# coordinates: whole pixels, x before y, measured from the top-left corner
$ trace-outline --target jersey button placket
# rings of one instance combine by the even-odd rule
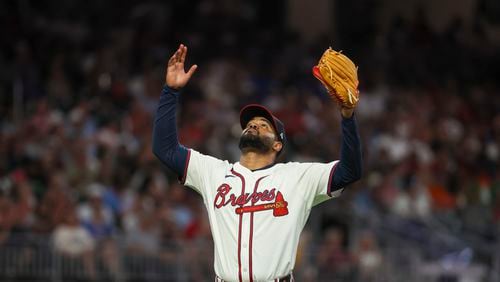
[[[240,241],[241,247],[240,251],[241,261],[241,270],[244,275],[243,276],[243,280],[246,281],[250,278],[248,277],[249,255],[248,250],[249,230],[249,224],[248,215],[244,214],[243,217],[242,222],[242,226],[241,243]]]

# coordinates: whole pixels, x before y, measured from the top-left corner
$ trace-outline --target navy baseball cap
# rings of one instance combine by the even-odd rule
[[[242,129],[245,129],[249,121],[253,118],[258,116],[266,118],[270,122],[274,129],[276,133],[278,140],[283,144],[282,148],[278,154],[282,152],[286,142],[286,137],[284,124],[276,117],[265,107],[261,105],[257,104],[249,104],[242,108],[240,115],[240,124]]]

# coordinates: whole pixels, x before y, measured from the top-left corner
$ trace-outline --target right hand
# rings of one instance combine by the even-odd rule
[[[197,68],[197,65],[193,65],[186,74],[184,68],[184,64],[187,52],[187,47],[181,43],[179,47],[171,58],[169,59],[167,69],[165,82],[167,86],[173,89],[179,89],[185,86]]]

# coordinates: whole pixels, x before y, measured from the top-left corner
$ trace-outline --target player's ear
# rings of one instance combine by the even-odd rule
[[[278,152],[282,149],[283,145],[280,141],[274,141],[273,148],[274,151]]]

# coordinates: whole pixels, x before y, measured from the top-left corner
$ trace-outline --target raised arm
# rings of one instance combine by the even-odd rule
[[[332,192],[342,188],[360,179],[362,174],[362,156],[360,138],[358,133],[356,120],[352,109],[341,108],[342,120],[341,124],[342,128],[342,141],[341,146],[340,159],[333,173],[333,178],[331,183],[330,190]]]
[[[361,178],[362,170],[362,160],[360,139],[354,115],[354,110],[359,100],[359,91],[358,87],[359,83],[357,74],[358,68],[351,59],[347,57],[344,53],[328,48],[323,54],[319,60],[317,65],[312,68],[313,75],[323,84],[329,95],[340,106],[342,118],[342,143],[341,147],[340,160],[334,168],[332,180],[329,188],[331,192],[347,186],[349,184]]]
[[[154,120],[152,141],[153,152],[158,159],[164,164],[178,174],[181,180],[185,175],[185,170],[189,152],[187,148],[181,145],[178,140],[176,121],[176,107],[180,91],[187,83],[196,70],[196,65],[191,66],[188,72],[185,72],[184,65],[187,52],[187,47],[181,44],[173,56],[169,59],[166,72],[165,84],[162,90],[158,107]]]

